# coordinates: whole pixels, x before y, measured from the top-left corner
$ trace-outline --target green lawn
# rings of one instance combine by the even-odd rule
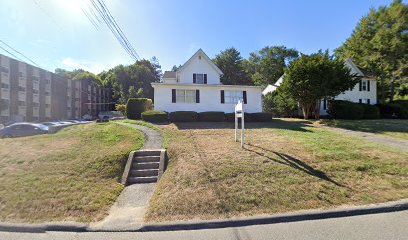
[[[191,219],[208,219],[287,212],[304,209],[330,208],[342,205],[354,205],[384,202],[408,197],[408,152],[395,149],[333,131],[298,122],[276,119],[269,123],[246,123],[246,145],[243,150],[238,143],[234,143],[233,123],[187,123],[171,124],[162,128],[168,141],[169,166],[161,179],[151,200],[146,217],[146,221],[161,221]]]
[[[68,127],[55,134],[43,135],[10,139],[0,139],[0,221],[17,222],[36,222],[69,220],[87,222],[102,219],[124,187],[118,182],[122,174],[125,162],[131,150],[139,149],[143,144],[144,139],[143,134],[135,129],[112,123],[90,123]]]
[[[388,136],[400,138],[408,140],[408,119],[376,119],[374,120],[321,120],[320,123],[328,126],[342,128],[352,130],[367,132],[378,134],[386,135]]]

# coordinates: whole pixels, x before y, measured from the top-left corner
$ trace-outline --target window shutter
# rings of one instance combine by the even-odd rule
[[[196,90],[196,103],[200,103],[200,94],[199,90]]]
[[[367,99],[367,104],[370,104],[370,99]]]
[[[359,91],[362,91],[362,80],[360,80],[359,83]]]
[[[204,74],[204,84],[207,84],[207,74]]]
[[[221,90],[221,103],[224,104],[225,102],[224,94],[224,90]]]
[[[176,89],[172,89],[172,103],[176,103]]]
[[[196,83],[196,74],[194,72],[193,77],[193,83]]]
[[[370,80],[367,80],[367,91],[370,91]]]
[[[243,91],[243,100],[244,104],[247,104],[247,92],[245,91]]]
[[[359,103],[362,103],[362,99],[359,99]]]

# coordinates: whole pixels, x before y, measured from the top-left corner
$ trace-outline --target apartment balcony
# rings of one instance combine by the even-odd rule
[[[69,107],[69,109],[72,105],[71,101],[68,101],[67,103],[67,107]]]
[[[78,108],[79,108],[79,102],[77,100],[75,103],[75,107]]]
[[[22,77],[20,77],[18,81],[18,86],[26,88],[25,87],[27,86],[27,82],[26,78]]]
[[[39,103],[39,94],[33,94],[33,102],[38,103]]]
[[[45,87],[45,91],[51,92],[51,84],[46,84]]]
[[[45,108],[45,116],[50,118],[51,116],[51,108],[49,107],[50,108]]]
[[[33,89],[35,90],[39,90],[39,81],[33,81]]]
[[[1,83],[4,83],[9,84],[10,82],[10,80],[9,73],[1,72],[0,79],[1,77]]]
[[[0,116],[6,117],[10,115],[10,111],[9,108],[5,108],[7,109],[1,109],[0,112]]]
[[[68,97],[71,97],[72,93],[71,94],[71,89],[68,89],[67,94]]]
[[[26,92],[20,91],[18,93],[18,101],[24,101],[24,103],[27,99]]]
[[[47,104],[51,104],[51,96],[45,96],[45,103]]]
[[[22,116],[26,116],[26,106],[18,106],[18,114]]]
[[[8,99],[6,100],[10,99],[10,90],[6,88],[1,88],[1,92],[0,96],[1,94],[1,99]]]
[[[33,116],[35,117],[39,117],[39,107],[33,107]]]

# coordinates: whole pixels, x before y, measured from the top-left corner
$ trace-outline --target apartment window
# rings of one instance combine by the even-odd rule
[[[26,106],[26,102],[24,101],[18,101],[18,106]]]
[[[39,103],[33,102],[33,107],[39,107]]]
[[[19,86],[18,90],[20,91],[24,91],[23,92],[27,90],[23,87]]]
[[[47,91],[43,94],[45,94],[45,96],[49,96],[50,94],[51,93]]]
[[[1,83],[1,88],[8,89],[9,87],[9,85],[5,83]]]
[[[243,91],[224,91],[224,102],[227,103],[231,103],[236,104],[239,102],[237,101],[243,100]]]
[[[193,76],[193,83],[202,84],[207,84],[207,74],[202,74],[194,73]]]
[[[46,84],[51,84],[51,80],[49,79],[47,79],[45,80]]]
[[[39,90],[33,89],[33,94],[39,94]]]
[[[2,65],[1,70],[1,72],[8,73],[9,73],[9,69],[7,67],[3,67]]]
[[[24,76],[23,72],[19,72],[19,75],[17,76],[22,77]]]
[[[45,104],[46,109],[47,108],[50,108],[50,104]]]

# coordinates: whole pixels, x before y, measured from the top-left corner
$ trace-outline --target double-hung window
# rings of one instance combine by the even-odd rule
[[[224,94],[225,103],[229,103],[236,104],[241,100],[242,102],[243,98],[243,91],[225,91]]]
[[[196,90],[177,89],[176,89],[176,102],[181,103],[196,103]]]
[[[193,75],[193,83],[198,84],[207,84],[207,74],[195,73]]]

